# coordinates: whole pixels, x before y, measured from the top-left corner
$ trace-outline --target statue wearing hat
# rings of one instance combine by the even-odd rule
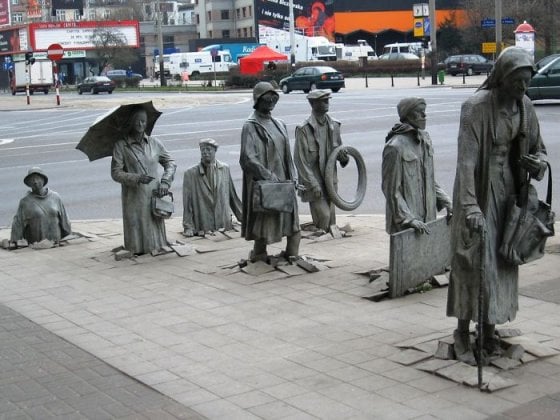
[[[328,195],[325,183],[326,176],[332,176],[325,173],[326,163],[333,150],[342,144],[340,132],[341,123],[328,115],[330,92],[325,90],[314,90],[307,95],[312,111],[311,115],[300,125],[296,126],[295,137],[294,162],[298,172],[298,181],[304,188],[301,194],[302,202],[309,202],[313,224],[326,232],[330,231],[330,226],[336,224],[335,207]],[[349,158],[345,151],[341,151],[337,158],[343,167],[347,165]],[[333,173],[334,182],[336,186],[336,173]]]
[[[438,184],[435,180],[433,158],[433,150],[431,140],[425,129],[426,125],[426,101],[422,98],[410,97],[401,100],[397,106],[400,123],[395,124],[386,137],[386,143],[383,151],[382,172],[382,189],[386,199],[386,230],[389,234],[412,228],[421,233],[430,233],[426,223],[436,219],[438,211],[446,208],[449,216],[453,213],[451,199]]]
[[[289,141],[289,137],[285,123],[275,118],[271,114],[279,98],[278,94],[269,82],[260,82],[255,85],[253,92],[254,112],[243,125],[241,137],[240,164],[243,171],[243,182],[242,203],[243,207],[242,228],[242,235],[247,241],[254,240],[254,246],[250,257],[252,261],[267,261],[267,245],[281,241],[283,237],[287,237],[287,244],[284,254],[286,258],[298,256],[299,251],[300,233],[297,203],[295,199],[295,183],[293,193],[293,202],[289,202],[291,210],[286,212],[278,211],[260,211],[255,205],[258,190],[257,185],[258,181],[267,181],[274,183],[294,181],[295,175]]]
[[[199,141],[201,156],[201,162],[185,170],[183,184],[183,221],[184,235],[190,237],[216,231],[220,229],[232,230],[232,223],[231,210],[238,220],[242,219],[241,202],[235,189],[228,165],[215,158],[218,145],[214,139],[206,138]]]
[[[32,244],[47,239],[57,244],[63,238],[71,233],[71,226],[63,203],[58,193],[47,188],[48,178],[41,168],[37,167],[32,167],[24,178],[24,182],[31,190],[20,200],[17,212],[13,220],[11,232],[11,242],[16,243],[23,238],[30,244]]]

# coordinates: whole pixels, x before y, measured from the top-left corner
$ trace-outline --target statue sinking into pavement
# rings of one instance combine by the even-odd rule
[[[336,189],[337,182],[336,177],[336,171],[330,175],[326,173],[327,161],[333,150],[342,145],[340,131],[341,123],[328,115],[330,92],[325,90],[314,90],[307,95],[312,111],[310,116],[300,125],[296,126],[295,137],[294,160],[298,173],[298,180],[304,191],[300,191],[302,201],[309,203],[313,224],[319,229],[329,233],[331,226],[336,224],[335,206],[329,197],[325,182],[327,176],[333,176],[332,182]],[[337,158],[343,168],[348,164],[349,158],[345,150],[341,150]]]
[[[471,320],[479,323],[483,348],[482,359],[500,354],[499,341],[495,334],[495,326],[515,319],[518,308],[518,265],[508,261],[499,251],[506,227],[507,216],[511,206],[511,198],[527,189],[528,177],[541,181],[546,171],[546,150],[540,134],[539,122],[531,101],[525,94],[531,78],[535,70],[531,55],[519,47],[509,47],[502,51],[486,81],[462,106],[458,138],[458,157],[454,191],[454,213],[451,233],[453,254],[447,304],[447,315],[458,319],[457,328],[454,332],[454,348],[457,359],[469,364],[476,363],[470,339],[469,325]]]
[[[238,221],[242,220],[242,213],[241,202],[235,189],[228,165],[216,159],[217,143],[214,139],[206,138],[199,141],[201,160],[199,164],[193,166],[185,171],[183,183],[183,221],[184,235],[190,237],[197,235],[204,236],[204,234],[217,231],[221,229],[228,230],[233,230],[232,217],[232,211]]]
[[[241,137],[240,165],[243,171],[243,182],[242,203],[243,207],[242,226],[242,236],[249,241],[254,241],[253,249],[250,255],[250,261],[268,261],[267,245],[281,241],[283,237],[287,237],[287,243],[283,256],[287,259],[298,256],[301,236],[300,232],[297,202],[295,194],[294,171],[287,129],[284,122],[275,118],[271,114],[279,98],[278,94],[269,82],[258,82],[253,89],[254,112],[243,125]]]
[[[420,233],[430,233],[427,223],[436,219],[437,212],[445,208],[449,218],[452,213],[452,206],[451,199],[437,183],[434,174],[433,152],[432,143],[429,135],[426,130],[426,101],[422,98],[410,97],[401,100],[397,106],[400,122],[394,125],[386,137],[386,143],[383,151],[382,172],[382,189],[386,199],[386,231],[390,234],[411,228]]]
[[[36,243],[46,239],[51,241],[56,244],[63,238],[71,233],[71,225],[65,207],[59,194],[54,191],[47,188],[48,178],[44,171],[38,167],[32,167],[24,178],[24,182],[31,190],[20,200],[17,212],[13,220],[11,231],[11,242],[16,243],[20,240],[24,239],[30,244]]]

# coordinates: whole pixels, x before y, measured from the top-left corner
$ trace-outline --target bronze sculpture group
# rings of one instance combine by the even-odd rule
[[[477,358],[494,356],[500,350],[495,335],[495,325],[514,320],[518,307],[518,267],[499,252],[512,197],[518,197],[530,178],[541,180],[547,170],[546,153],[534,108],[525,93],[534,70],[533,59],[523,50],[512,46],[503,51],[486,81],[462,106],[458,139],[458,160],[452,201],[440,187],[434,177],[433,146],[426,129],[426,100],[415,97],[404,98],[397,105],[399,121],[388,133],[383,153],[382,190],[386,198],[386,229],[389,234],[412,228],[419,234],[429,233],[426,223],[436,219],[438,211],[446,209],[451,222],[453,256],[446,314],[458,320],[454,336],[456,358],[472,365],[477,361],[470,340],[470,321],[479,323],[484,352]],[[215,158],[218,145],[214,139],[200,140],[201,162],[185,171],[183,185],[183,227],[185,236],[203,235],[221,229],[231,229],[231,211],[241,223],[241,234],[248,241],[254,242],[249,261],[268,261],[267,246],[288,238],[282,256],[288,259],[298,257],[301,236],[295,190],[300,189],[302,201],[309,202],[312,219],[317,228],[327,231],[336,223],[334,206],[325,189],[325,163],[333,150],[342,144],[339,122],[328,115],[330,92],[313,90],[307,97],[312,114],[296,128],[293,159],[286,124],[271,115],[280,97],[269,82],[258,82],[253,90],[253,114],[243,123],[239,164],[243,170],[242,201],[237,196],[228,166]],[[121,184],[125,249],[135,254],[149,253],[167,245],[164,220],[152,216],[152,196],[165,197],[173,181],[176,165],[161,142],[146,134],[146,112],[139,108],[131,113],[123,135],[114,145],[111,167],[112,178]],[[70,224],[60,197],[45,187],[49,179],[40,168],[31,168],[24,181],[32,190],[21,201],[12,226],[12,242],[23,238],[32,243],[46,238],[56,242],[70,232]],[[348,157],[343,153],[336,158],[343,167],[348,163]],[[164,171],[160,178],[157,170],[161,164]]]

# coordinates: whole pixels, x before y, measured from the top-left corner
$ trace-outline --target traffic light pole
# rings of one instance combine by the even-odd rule
[[[26,71],[26,97],[27,105],[30,105],[30,66],[29,61],[26,60],[25,73]]]

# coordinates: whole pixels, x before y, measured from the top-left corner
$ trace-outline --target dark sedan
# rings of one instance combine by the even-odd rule
[[[312,90],[319,89],[331,89],[333,93],[338,91],[345,86],[344,76],[334,68],[326,66],[310,66],[308,67],[303,67],[297,70],[291,75],[281,80],[279,84],[282,91],[286,94],[294,90],[303,90],[303,92],[307,93]]]
[[[541,68],[538,71],[531,80],[528,88],[527,95],[531,100],[548,99],[560,99],[560,56],[553,59]]]
[[[105,76],[92,76],[86,78],[80,83],[77,86],[77,90],[80,95],[85,92],[90,92],[93,94],[97,94],[100,92],[106,92],[111,95],[115,87],[115,82]]]
[[[464,74],[470,76],[474,74],[489,73],[495,63],[480,55],[474,54],[466,54],[464,55],[455,55],[446,59],[446,72],[454,77],[458,74]]]

